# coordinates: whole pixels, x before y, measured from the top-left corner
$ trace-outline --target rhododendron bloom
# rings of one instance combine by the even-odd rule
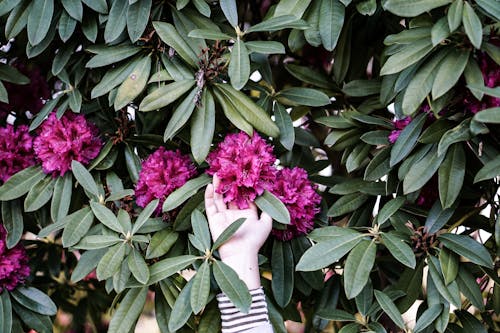
[[[35,164],[35,159],[33,149],[33,139],[29,133],[28,127],[24,125],[19,126],[16,128],[10,124],[5,127],[0,127],[0,183],[6,181],[14,174],[30,166]]]
[[[388,137],[389,142],[391,143],[395,143],[401,132],[411,121],[413,119],[410,117],[406,117],[406,118],[398,120],[393,121],[394,129],[390,134]]]
[[[30,268],[28,264],[29,260],[23,245],[19,244],[8,250],[6,243],[6,237],[7,233],[2,224],[0,224],[0,294],[5,289],[9,291],[15,289],[18,285],[23,283],[30,274]]]
[[[160,203],[156,211],[160,213],[163,202],[168,195],[185,184],[188,180],[196,174],[196,170],[194,164],[187,155],[183,155],[178,151],[167,151],[164,147],[160,147],[142,163],[142,167],[137,184],[135,189],[136,201],[139,206],[144,207],[156,198],[160,199]]]
[[[98,131],[96,126],[87,121],[83,115],[77,115],[71,112],[66,112],[61,119],[57,119],[56,114],[52,113],[42,125],[38,136],[34,142],[34,149],[38,158],[41,160],[44,172],[62,176],[71,168],[71,162],[75,160],[83,164],[87,164],[98,155],[101,148],[101,141],[98,136]]]
[[[220,180],[220,184],[215,191],[223,194],[225,203],[234,202],[238,208],[245,209],[249,207],[248,202],[253,202],[257,196],[262,194],[264,190],[270,188],[275,179],[276,170],[273,165],[276,159],[273,153],[273,148],[269,145],[256,133],[251,137],[243,132],[236,134],[230,134],[225,137],[224,141],[219,144],[217,149],[210,153],[207,158],[210,167],[207,172],[211,175],[216,173]]]
[[[319,205],[321,201],[321,196],[316,192],[315,187],[308,179],[307,172],[301,168],[296,167],[291,169],[287,168],[278,171],[276,180],[271,192],[281,200],[285,205],[290,213],[291,223],[287,225],[285,230],[273,229],[272,234],[277,238],[283,241],[287,241],[298,236],[306,234],[313,229],[315,215],[320,211]]]

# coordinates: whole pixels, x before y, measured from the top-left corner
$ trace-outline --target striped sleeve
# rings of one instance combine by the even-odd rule
[[[217,295],[218,305],[221,313],[222,325],[222,333],[236,333],[253,331],[258,328],[258,332],[273,332],[270,324],[265,296],[263,289],[261,287],[256,289],[250,290],[252,301],[250,309],[248,313],[243,313],[231,302],[227,296],[221,293]]]

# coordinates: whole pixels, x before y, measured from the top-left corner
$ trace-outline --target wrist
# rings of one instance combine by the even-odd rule
[[[248,289],[253,289],[261,287],[260,279],[260,275],[258,261],[258,252],[252,252],[250,253],[246,252],[244,253],[234,253],[226,255],[221,255],[221,260],[226,264],[232,268],[238,275],[241,280],[247,285]]]

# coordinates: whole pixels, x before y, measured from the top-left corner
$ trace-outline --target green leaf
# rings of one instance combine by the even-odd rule
[[[355,300],[356,306],[360,314],[361,313],[364,317],[368,314],[373,302],[373,287],[370,279],[369,278],[368,282],[363,289],[355,298]],[[349,314],[348,319],[353,318],[354,320],[354,316],[351,314]]]
[[[348,255],[345,263],[343,276],[344,280],[344,287],[347,299],[353,298],[359,294],[367,283],[371,271],[374,264],[376,252],[376,245],[373,241],[365,240],[355,246]]]
[[[152,0],[139,0],[129,6],[127,13],[127,20],[126,22],[127,26],[127,30],[131,41],[135,42],[139,40],[146,28],[148,22],[151,9],[152,5]]]
[[[464,75],[467,85],[483,85],[484,81],[483,75],[481,70],[477,62],[474,58],[470,57],[467,65],[464,71]],[[480,91],[472,89],[471,92],[478,100],[482,99],[484,94]]]
[[[269,136],[274,137],[279,137],[279,129],[271,119],[267,112],[257,105],[246,95],[227,84],[214,84],[217,90],[224,94],[227,100],[232,103],[236,111],[250,124],[256,129]]]
[[[388,174],[391,169],[390,164],[390,159],[391,147],[387,147],[380,150],[372,159],[367,166],[365,170],[364,176],[364,180],[369,181],[375,181],[379,179],[385,175]]]
[[[469,57],[470,51],[465,51],[454,50],[446,56],[442,61],[436,74],[434,82],[432,88],[432,96],[434,100],[442,96],[447,92],[457,83],[463,72],[467,64]]]
[[[128,291],[111,318],[108,331],[110,333],[115,333],[130,332],[136,323],[138,318],[142,312],[145,304],[148,292],[148,287],[144,287],[140,288],[133,288]]]
[[[124,107],[134,100],[145,88],[148,80],[151,68],[151,56],[146,56],[139,61],[132,71],[123,82],[118,89],[117,93],[114,100],[114,107],[116,111]]]
[[[74,159],[71,163],[71,167],[73,174],[75,178],[85,190],[92,194],[96,197],[99,197],[99,190],[97,185],[90,172],[79,162]]]
[[[131,252],[128,257],[128,266],[131,272],[138,282],[145,284],[149,281],[149,270],[147,265],[141,253],[134,248]]]
[[[124,240],[115,235],[90,235],[92,236],[86,236],[76,245],[72,247],[76,249],[94,250],[98,249],[107,248],[116,244]]]
[[[14,247],[20,240],[23,234],[24,230],[24,223],[23,212],[19,200],[14,200],[10,201],[1,201],[1,211],[2,213],[1,218],[5,229],[7,233],[6,242],[7,248],[10,249]]]
[[[356,145],[352,151],[348,156],[345,164],[346,166],[347,172],[351,173],[356,170],[363,166],[371,148],[371,145],[366,144],[363,142],[361,142]]]
[[[19,287],[11,292],[12,297],[20,304],[26,308],[40,314],[45,315],[54,316],[57,312],[57,307],[55,303],[51,299],[51,298],[41,291],[33,287]]]
[[[109,12],[108,19],[106,23],[104,34],[104,38],[106,43],[110,43],[116,40],[121,34],[124,30],[126,26],[127,22],[127,11],[129,6],[127,1],[116,1],[112,3],[111,8]]]
[[[201,98],[201,104],[195,108],[194,114],[191,120],[191,150],[195,161],[200,164],[204,161],[209,152],[215,130],[215,105],[213,97],[208,89],[204,89]]]
[[[125,235],[128,231],[123,229],[117,218],[111,210],[102,204],[92,201],[91,200],[90,205],[95,216],[100,222],[110,229],[116,232],[121,233]]]
[[[486,123],[500,124],[500,107],[492,107],[494,108],[490,108],[482,110],[474,115],[473,120],[476,121]]]
[[[234,235],[244,222],[245,222],[246,218],[240,218],[231,223],[219,236],[215,241],[212,247],[211,251],[213,251],[217,249]]]
[[[191,294],[192,294],[193,279],[191,279],[184,287],[177,298],[171,312],[168,327],[171,332],[175,332],[183,326],[188,320],[192,313],[192,309],[190,303]]]
[[[215,279],[222,291],[240,311],[247,313],[249,311],[251,304],[251,296],[246,285],[239,277],[233,269],[222,261],[215,261],[213,265],[213,271]]]
[[[107,14],[108,13],[108,9],[107,5],[106,0],[80,0],[84,3],[90,8],[94,10],[99,13],[103,14]]]
[[[6,14],[11,11],[20,4],[21,0],[6,0],[1,2],[0,5],[0,16],[2,16]]]
[[[26,193],[36,184],[45,177],[45,175],[42,170],[40,166],[33,166],[25,169],[15,174],[8,179],[0,188],[0,200],[3,201],[13,200],[22,196]]]
[[[274,17],[261,22],[251,27],[245,31],[245,33],[256,32],[272,32],[281,30],[289,28],[303,30],[308,29],[310,26],[304,21],[300,19],[293,15],[281,15],[283,16]]]
[[[197,271],[197,272],[193,279],[192,290],[190,298],[191,307],[194,313],[196,314],[200,312],[206,304],[207,302],[210,290],[210,284],[211,270],[208,261],[204,261]]]
[[[1,63],[0,66],[0,80],[10,82],[21,85],[27,84],[30,82],[30,78],[29,78],[20,72],[15,68],[9,65],[8,65]]]
[[[33,1],[28,18],[27,25],[28,39],[31,45],[35,46],[41,42],[45,38],[48,33],[52,19],[54,11],[54,0],[33,0]]]
[[[126,243],[122,242],[113,246],[108,249],[106,253],[99,262],[97,266],[96,273],[98,279],[103,280],[107,279],[113,276],[120,268],[124,259],[125,255],[125,249]]]
[[[235,28],[238,24],[238,14],[235,0],[219,0],[219,4],[225,16],[230,24]]]
[[[63,11],[59,19],[58,28],[59,35],[62,41],[64,42],[68,41],[73,34],[75,30],[77,22],[77,21],[70,16],[66,11]]]
[[[387,75],[397,73],[410,66],[422,59],[429,53],[432,51],[433,47],[432,42],[430,38],[424,38],[417,41],[411,44],[405,46],[398,52],[390,56],[386,61],[380,71],[380,75]]]
[[[448,208],[452,206],[461,191],[464,179],[466,163],[465,152],[461,144],[454,144],[448,151],[444,160],[438,171],[439,181],[439,193],[441,202],[443,208]]]
[[[228,70],[228,73],[231,80],[231,84],[235,89],[239,90],[243,88],[248,80],[250,73],[250,62],[247,50],[244,43],[238,37],[232,49]]]
[[[395,165],[404,159],[413,149],[416,143],[424,125],[427,117],[426,113],[422,113],[412,120],[400,133],[398,138],[391,149],[390,164],[391,167]]]
[[[464,2],[463,0],[456,0],[454,1],[453,1],[448,10],[447,18],[448,22],[449,30],[452,32],[457,29],[460,25],[462,21],[463,6]]]
[[[477,308],[481,311],[484,311],[485,306],[481,290],[475,278],[469,270],[464,265],[460,265],[456,279],[457,283],[459,287],[460,291],[465,297],[468,300]]]
[[[105,249],[94,250],[86,251],[82,254],[78,262],[71,275],[71,282],[75,283],[81,280],[85,277],[94,269],[95,269],[98,263],[107,250]]]
[[[410,1],[404,0],[388,0],[383,2],[384,9],[390,12],[399,16],[406,17],[414,17],[431,10],[443,6],[453,1],[451,0],[414,0]]]
[[[69,215],[64,218],[64,230],[62,236],[62,240],[63,246],[67,248],[72,246],[76,244],[83,238],[90,228],[94,219],[94,215],[91,209],[87,206]]]
[[[161,86],[145,97],[142,101],[139,106],[140,111],[151,111],[159,109],[166,106],[175,101],[191,88],[195,84],[195,80],[181,80],[183,81],[178,81],[165,85]]]
[[[178,238],[178,233],[169,229],[164,229],[154,234],[150,242],[146,252],[146,259],[150,259],[159,257],[163,255],[169,251],[171,247],[175,244]]]
[[[56,55],[52,64],[52,68],[51,71],[53,75],[59,75],[67,64],[71,57],[75,49],[76,44],[72,43],[68,45],[65,45],[65,47],[61,47]]]
[[[301,18],[311,2],[311,0],[283,0],[278,3],[274,12],[274,16],[276,17],[289,14],[294,15],[298,18]]]
[[[34,329],[38,333],[53,333],[53,325],[51,320],[49,316],[43,315],[38,314],[29,310],[17,303],[13,301],[12,306],[14,312],[17,316],[13,317],[14,319],[19,319],[26,324],[26,326]],[[13,329],[20,329],[15,327],[16,321],[19,328],[21,324],[16,320],[13,320]]]
[[[181,187],[173,192],[168,196],[163,204],[163,211],[169,211],[175,209],[185,201],[197,193],[199,189],[205,186],[211,182],[211,178],[204,174],[188,181]]]
[[[160,200],[156,199],[152,201],[142,210],[142,211],[137,218],[132,229],[132,234],[134,234],[142,227],[155,211],[158,205],[159,201]]]
[[[378,290],[374,290],[375,297],[378,303],[382,309],[396,325],[402,329],[405,329],[405,325],[401,314],[389,296],[383,292]]]
[[[445,284],[448,285],[455,280],[458,272],[459,264],[459,259],[456,255],[446,248],[442,248],[439,254],[439,259],[442,270],[443,275]]]
[[[393,257],[406,266],[411,268],[415,268],[416,264],[416,259],[412,249],[399,237],[391,233],[382,233],[381,237],[385,245],[389,251],[393,256]]]
[[[442,244],[452,251],[468,259],[472,262],[485,267],[492,267],[493,263],[490,254],[482,244],[476,241],[469,236],[447,233],[445,234],[441,234],[438,238]]]
[[[424,157],[417,162],[413,164],[410,168],[408,172],[405,176],[403,182],[403,193],[406,194],[414,192],[420,189],[428,182],[438,169],[444,159],[444,155],[439,156],[437,153],[438,149],[434,146]]]
[[[456,288],[456,281],[447,286],[445,285],[443,280],[439,262],[438,259],[433,256],[429,256],[428,259],[429,274],[428,275],[428,285],[431,280],[434,283],[440,295],[442,295],[447,301],[456,306],[460,308],[460,297],[458,289],[456,290],[452,289],[454,284]]]
[[[321,39],[323,45],[328,51],[332,51],[336,47],[344,22],[345,11],[345,7],[340,1],[336,0],[321,0],[321,4],[320,8],[321,14],[319,17],[319,31]]]
[[[228,40],[233,39],[233,37],[222,32],[204,29],[194,29],[189,32],[188,37],[194,38],[198,38],[212,40]]]
[[[331,264],[336,262],[339,260],[348,252],[361,241],[364,236],[363,234],[353,231],[341,233],[337,236],[338,229],[335,229],[335,232],[329,240],[322,241],[305,251],[297,264],[296,269],[298,271],[312,271],[324,268]]]
[[[450,31],[447,18],[443,17],[437,21],[432,28],[431,33],[431,38],[433,46],[435,46],[439,44],[445,40],[450,34]]]
[[[455,313],[458,318],[459,318],[463,328],[462,327],[462,332],[486,333],[488,332],[484,324],[476,318],[476,317],[464,310],[457,310]]]
[[[211,240],[210,231],[208,226],[208,222],[204,215],[196,208],[191,215],[191,224],[193,229],[194,235],[198,237],[203,243],[204,251],[210,249],[211,245]]]
[[[295,141],[295,133],[293,123],[291,117],[282,105],[276,102],[273,106],[273,110],[275,118],[276,125],[278,126],[280,133],[280,142],[287,150],[291,151],[294,145]]]
[[[153,26],[161,40],[174,49],[184,61],[193,67],[196,67],[199,60],[197,56],[187,43],[177,31],[172,24],[163,22],[156,21],[153,22]]]
[[[491,160],[482,167],[477,173],[474,179],[474,183],[489,179],[493,179],[494,178],[500,174],[500,156],[497,156],[497,157]]]
[[[448,208],[443,210],[440,201],[436,201],[429,213],[425,222],[425,228],[427,232],[432,234],[435,233],[443,227],[448,221],[451,217],[455,209]]]
[[[24,203],[24,210],[27,212],[32,212],[38,210],[48,202],[52,196],[53,190],[56,180],[50,176],[46,176],[45,178],[41,180],[31,188],[26,197]]]
[[[83,13],[83,7],[81,1],[65,0],[61,0],[61,2],[64,8],[69,15],[74,19],[80,22],[82,21]]]
[[[476,4],[480,6],[489,16],[497,20],[497,21],[500,20],[500,10],[498,7],[497,1],[495,0],[475,0]]]
[[[482,31],[483,31],[481,22],[479,18],[472,7],[466,0],[464,4],[462,20],[465,31],[470,41],[477,50],[481,47],[482,39]]]
[[[282,43],[274,41],[248,41],[250,42],[245,42],[245,45],[249,53],[272,54],[284,54],[286,53],[284,45]]]
[[[254,131],[252,125],[244,119],[230,99],[227,96],[215,89],[213,92],[219,103],[222,107],[224,113],[226,117],[234,126],[243,131],[249,135],[252,135]]]
[[[290,224],[290,215],[288,210],[284,204],[273,194],[269,191],[265,190],[263,194],[257,198],[256,197],[255,203],[262,211],[268,214],[276,221],[285,224]]]
[[[321,106],[330,104],[330,100],[328,96],[324,93],[318,90],[309,88],[295,87],[286,88],[279,92],[276,97],[281,103],[294,106],[300,105],[313,106]]]
[[[470,118],[461,122],[460,124],[444,133],[439,142],[438,147],[437,154],[440,156],[444,156],[448,149],[448,147],[455,143],[463,141],[469,140],[471,136],[470,129]]]
[[[98,31],[98,26],[97,19],[95,16],[91,15],[86,15],[83,19],[82,26],[81,24],[83,34],[84,34],[87,39],[93,43],[95,42],[97,37]]]
[[[354,97],[359,97],[368,96],[374,94],[379,94],[381,86],[381,82],[377,80],[352,80],[343,86],[342,90],[346,95]]]
[[[12,306],[9,294],[8,292],[4,292],[0,294],[0,332],[5,333],[11,333],[12,325]]]
[[[116,67],[109,70],[105,73],[101,80],[98,84],[94,86],[91,92],[91,98],[96,98],[101,96],[107,93],[126,80],[139,63],[145,59],[141,57],[137,57],[120,66],[116,66]]]
[[[294,288],[294,265],[293,258],[294,258],[291,247],[289,242],[284,242],[274,239],[272,251],[271,268],[273,273],[272,280],[272,289],[274,297],[279,306],[283,308],[287,306],[291,300],[292,295]]]
[[[413,330],[414,333],[416,333],[420,332],[429,326],[441,313],[444,307],[440,304],[436,304],[431,306],[422,313],[417,320],[415,326]]]
[[[196,100],[200,91],[198,87],[195,87],[191,92],[179,105],[175,110],[165,130],[163,138],[165,142],[173,138],[182,128],[189,119],[194,110],[196,104]]]
[[[340,198],[336,201],[334,203],[329,209],[327,213],[328,216],[335,217],[341,216],[347,213],[354,211],[363,205],[367,201],[369,197],[367,195],[356,193],[345,195]]]
[[[291,64],[285,64],[285,69],[292,75],[298,79],[307,83],[309,83],[321,88],[331,89],[332,85],[327,76],[323,74],[308,67]],[[314,120],[319,122],[320,117]],[[325,116],[321,118],[326,118]],[[340,118],[339,116],[335,118]]]
[[[141,51],[141,48],[131,45],[123,44],[116,46],[108,46],[105,48],[99,48],[97,54],[85,64],[85,67],[90,68],[94,68],[101,67],[117,63],[122,60],[126,59],[132,56]]]
[[[147,285],[150,285],[156,283],[168,277],[185,268],[195,262],[199,258],[195,256],[191,255],[180,255],[180,256],[164,259],[157,262],[150,267],[150,278]]]
[[[218,332],[221,328],[221,316],[219,311],[216,306],[212,306],[204,310],[203,315],[198,326],[198,333],[207,333]]]

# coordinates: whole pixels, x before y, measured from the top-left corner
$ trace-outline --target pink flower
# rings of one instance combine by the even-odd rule
[[[402,119],[393,121],[394,129],[388,137],[389,142],[391,143],[395,143],[401,132],[411,121],[412,119],[411,117],[407,117]]]
[[[38,157],[41,161],[44,172],[62,176],[70,169],[72,160],[80,161],[83,164],[87,164],[98,155],[101,148],[101,141],[98,136],[98,131],[96,126],[86,120],[83,115],[77,115],[69,111],[65,113],[61,119],[57,119],[56,114],[52,113],[42,125],[39,135],[34,142],[34,149]]]
[[[257,196],[262,194],[264,190],[270,188],[275,179],[276,169],[272,166],[276,159],[273,153],[273,148],[269,145],[256,133],[250,138],[246,133],[241,132],[237,134],[230,134],[225,137],[224,141],[219,144],[218,148],[210,153],[207,158],[210,167],[207,172],[211,175],[216,173],[220,180],[220,185],[215,191],[224,194],[224,203],[234,202],[241,209],[248,208],[248,201],[253,202]]]
[[[142,167],[137,184],[135,189],[136,201],[139,206],[144,207],[150,202],[156,198],[160,199],[160,203],[157,209],[158,212],[161,212],[161,207],[166,197],[175,190],[185,184],[190,178],[196,174],[195,166],[187,155],[183,155],[178,151],[167,151],[164,147],[160,147],[143,162]]]
[[[27,126],[23,125],[16,127],[8,124],[7,127],[0,127],[0,183],[6,181],[14,174],[30,166],[35,164],[35,161],[33,149],[33,139],[29,133]]]
[[[287,225],[285,230],[273,229],[272,234],[277,238],[283,241],[287,241],[298,236],[306,234],[313,229],[315,215],[320,211],[319,205],[321,201],[321,196],[316,192],[316,188],[308,179],[307,172],[301,168],[296,167],[291,169],[287,168],[278,171],[277,178],[271,191],[275,195],[284,203],[290,213],[291,223]]]
[[[0,294],[5,289],[10,291],[16,288],[18,285],[23,283],[30,274],[29,259],[23,246],[19,244],[8,250],[5,241],[7,233],[2,224],[0,224]]]

